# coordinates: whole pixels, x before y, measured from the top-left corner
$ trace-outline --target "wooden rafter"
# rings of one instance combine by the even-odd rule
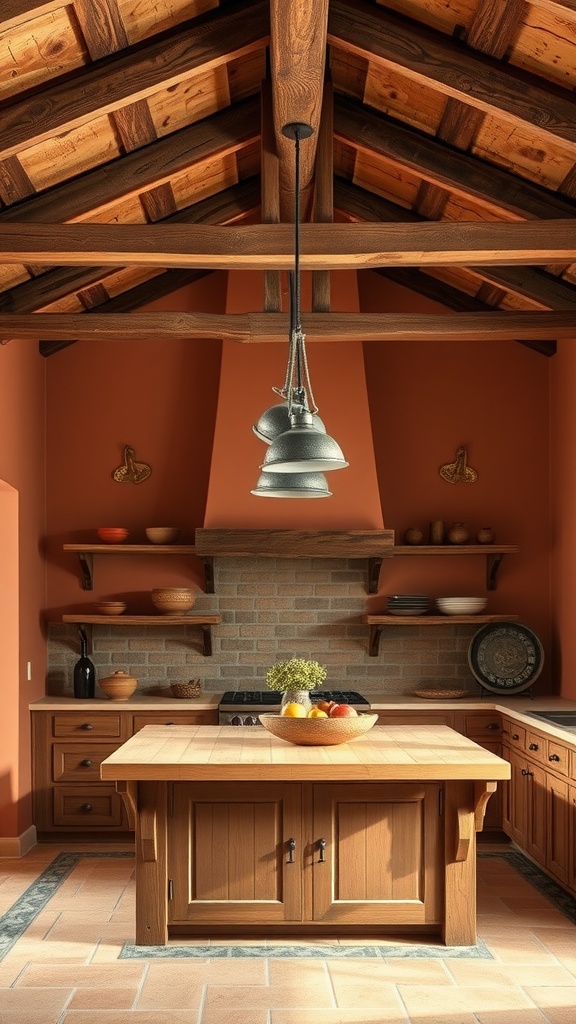
[[[95,265],[204,268],[209,269],[290,270],[293,265],[293,229],[291,225],[208,226],[84,224],[80,225],[5,224],[0,237],[0,264],[31,262],[62,265]],[[379,266],[465,266],[470,263],[493,265],[528,265],[576,261],[576,220],[512,223],[418,223],[399,226],[392,224],[303,224],[301,230],[301,268],[313,270],[338,269],[369,269]]]
[[[0,315],[0,338],[87,340],[109,339],[121,341],[148,340],[224,340],[242,343],[263,344],[286,342],[288,334],[288,319],[285,313],[209,314],[203,313],[148,312],[125,314],[45,314],[39,313],[23,316]],[[424,314],[306,313],[303,318],[306,340],[312,342],[419,341],[495,341],[525,339],[576,339],[576,313],[531,312],[519,313],[497,311],[488,313]]]

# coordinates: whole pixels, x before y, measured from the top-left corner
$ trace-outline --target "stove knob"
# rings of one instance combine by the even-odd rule
[[[242,719],[237,715],[236,715],[231,718],[230,723],[230,724],[234,726],[238,726],[242,725]]]
[[[244,720],[244,725],[247,726],[253,726],[257,725],[257,720],[254,716],[250,715],[248,715]]]

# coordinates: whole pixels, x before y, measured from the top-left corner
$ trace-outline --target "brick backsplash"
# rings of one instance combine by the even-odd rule
[[[328,668],[327,689],[355,689],[372,696],[410,692],[417,687],[447,683],[479,692],[468,665],[468,647],[477,627],[464,625],[388,627],[382,633],[378,658],[368,655],[368,627],[361,622],[367,607],[367,563],[363,560],[308,558],[221,558],[214,563],[215,594],[200,594],[191,614],[216,613],[222,616],[221,624],[212,627],[213,656],[203,657],[201,631],[193,627],[165,626],[94,625],[92,659],[100,678],[122,668],[139,679],[139,694],[168,695],[170,681],[200,678],[206,691],[265,688],[265,671],[272,662],[293,656],[313,657]],[[78,629],[73,625],[52,623],[49,630],[47,693],[51,695],[72,695],[72,669],[79,656]]]

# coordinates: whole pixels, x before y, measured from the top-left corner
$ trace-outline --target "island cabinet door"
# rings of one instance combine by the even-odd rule
[[[301,871],[302,842],[301,835],[301,786],[297,784],[267,783],[178,783],[174,785],[174,797],[168,827],[169,876],[172,880],[169,924],[271,924],[302,920]]]
[[[318,922],[352,924],[432,924],[441,921],[442,880],[440,867],[443,862],[440,823],[440,788],[438,784],[357,783],[351,784],[319,784],[314,786],[314,835],[311,860],[314,918]]]

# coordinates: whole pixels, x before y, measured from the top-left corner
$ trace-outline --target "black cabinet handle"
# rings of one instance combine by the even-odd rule
[[[92,805],[90,803],[86,803],[81,806],[80,810],[86,813],[90,813],[93,809]]]
[[[93,724],[89,723],[85,723],[81,725],[81,729],[88,731],[90,731],[94,729],[94,728]]]
[[[533,743],[529,744],[529,750],[535,750],[535,751],[539,749],[539,745],[535,743]]]
[[[551,754],[549,757],[549,761],[554,762],[560,762],[560,757],[556,754]]]
[[[294,838],[290,838],[288,841],[288,848],[289,852],[288,859],[287,863],[294,863],[294,852],[296,848],[296,842]]]
[[[488,724],[487,727],[488,730],[492,730],[494,731],[499,729],[500,728],[499,723],[494,722]]]
[[[80,763],[82,767],[91,767],[93,763],[90,759],[87,758],[80,762]]]
[[[319,862],[321,863],[325,862],[325,852],[327,843],[325,839],[321,838],[318,842],[320,852],[319,855]]]
[[[534,774],[534,772],[524,769],[523,770],[522,768],[521,773],[523,776],[533,776]]]
[[[519,740],[519,734],[513,734],[512,737],[513,740]]]

